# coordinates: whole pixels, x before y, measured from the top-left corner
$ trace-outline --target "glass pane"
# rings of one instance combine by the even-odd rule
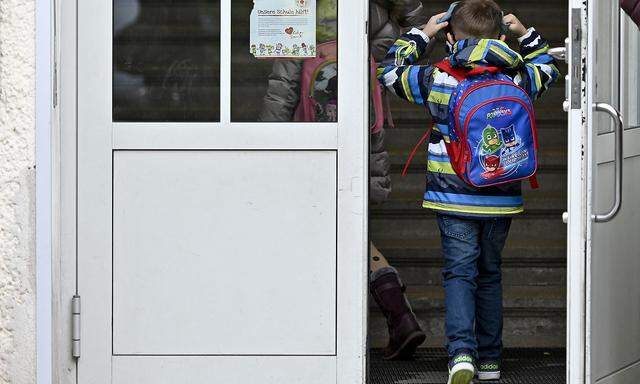
[[[237,122],[288,122],[292,121],[311,122],[337,122],[337,0],[233,0],[232,7],[231,120]]]
[[[150,122],[219,122],[220,96],[220,1],[210,0],[114,0],[113,77],[113,121]]]
[[[625,129],[640,128],[640,67],[638,64],[640,61],[640,31],[630,17],[624,14],[625,23],[621,32],[623,37],[622,41],[623,45],[621,52],[623,61],[621,67],[623,72],[621,78],[621,111],[625,120]]]
[[[598,69],[595,74],[595,92],[594,99],[600,102],[604,102],[616,107],[620,107],[619,97],[620,92],[619,81],[619,46],[620,39],[619,32],[620,18],[615,15],[620,15],[620,9],[618,3],[603,1],[605,2],[597,2],[594,20],[595,35],[599,36],[598,47],[595,53],[595,62],[593,67]],[[596,127],[598,135],[607,134],[614,131],[613,120],[607,115],[603,113],[594,114],[594,127]]]
[[[628,115],[629,127],[636,128],[640,127],[640,65],[637,64],[640,63],[640,30],[630,23],[632,32],[630,33],[631,47],[629,54],[629,59],[626,67],[631,79],[628,83],[629,94],[628,96],[630,109],[629,107]]]

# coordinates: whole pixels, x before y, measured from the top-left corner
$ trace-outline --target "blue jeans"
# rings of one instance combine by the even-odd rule
[[[452,358],[458,350],[466,349],[472,352],[481,360],[499,359],[502,351],[502,331],[503,325],[501,255],[511,224],[511,218],[479,219],[458,217],[438,214],[437,218],[440,230],[444,258],[443,279],[445,291],[445,304],[446,310],[445,325],[448,342],[447,349]]]

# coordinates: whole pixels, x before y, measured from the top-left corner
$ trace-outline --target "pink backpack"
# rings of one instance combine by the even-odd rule
[[[336,41],[332,41],[318,45],[316,58],[304,60],[301,78],[301,99],[294,116],[294,121],[303,122],[337,122],[338,106],[337,100],[338,96],[337,83],[338,78],[337,47]],[[370,121],[372,122],[371,133],[377,133],[382,130],[384,123],[384,113],[382,91],[376,76],[376,64],[372,57],[371,64],[371,111],[372,115]]]

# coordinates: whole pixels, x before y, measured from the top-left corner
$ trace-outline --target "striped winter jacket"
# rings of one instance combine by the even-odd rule
[[[523,212],[523,201],[520,182],[492,187],[476,188],[467,184],[454,173],[445,146],[449,139],[449,100],[458,83],[455,78],[430,65],[412,65],[423,53],[430,39],[421,30],[415,28],[401,36],[392,47],[378,70],[378,77],[381,83],[398,96],[409,101],[426,107],[432,116],[434,123],[428,149],[427,185],[422,206],[446,214],[471,217],[496,217],[513,215]],[[559,72],[554,59],[547,53],[549,45],[532,27],[520,40],[520,53],[515,52],[500,40],[486,39],[470,39],[458,41],[453,48],[453,52],[449,58],[453,66],[463,66],[471,68],[476,65],[503,67],[503,73],[509,76],[535,100],[558,78]]]

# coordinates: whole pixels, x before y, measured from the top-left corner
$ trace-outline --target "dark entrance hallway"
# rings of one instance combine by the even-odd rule
[[[503,275],[505,316],[504,343],[508,349],[501,383],[565,383],[566,303],[566,226],[561,219],[567,205],[567,116],[561,107],[565,97],[564,82],[562,78],[535,104],[541,155],[539,175],[541,189],[533,191],[525,182],[524,189],[526,213],[515,218],[503,257]],[[371,207],[370,238],[399,272],[407,288],[407,295],[419,321],[428,338],[414,362],[383,362],[377,350],[386,344],[386,323],[375,303],[370,299],[369,340],[372,351],[369,375],[371,384],[403,383],[446,383],[447,360],[440,348],[444,345],[444,293],[441,287],[441,256],[438,227],[433,213],[423,208],[421,198],[424,191],[426,162],[425,149],[414,160],[406,177],[400,177],[408,153],[425,131],[430,120],[425,110],[392,97],[392,109],[396,127],[386,131],[386,146],[391,156],[392,188],[391,201]],[[506,13],[514,13],[528,26],[534,27],[548,40],[551,47],[562,47],[567,33],[567,3],[559,0],[541,0],[534,2],[497,0]],[[429,14],[434,14],[448,8],[449,1],[422,1]],[[444,48],[438,46],[431,56],[431,63],[445,56]],[[566,64],[558,63],[563,76],[567,73]]]

